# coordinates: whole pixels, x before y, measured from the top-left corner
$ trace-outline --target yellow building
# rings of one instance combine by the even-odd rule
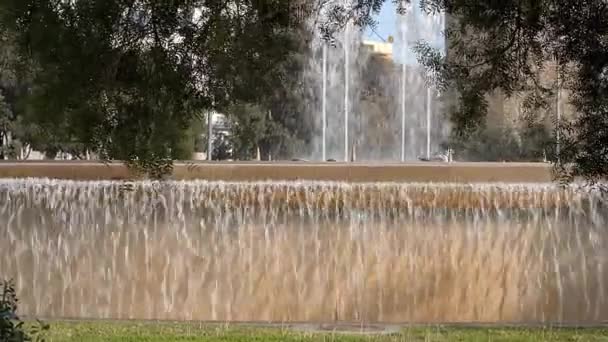
[[[363,47],[367,51],[372,54],[381,56],[392,60],[393,56],[393,44],[388,42],[380,42],[368,40],[364,40],[362,43]]]

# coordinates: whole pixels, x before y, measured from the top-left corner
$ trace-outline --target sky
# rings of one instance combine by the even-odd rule
[[[400,52],[393,55],[394,61],[405,61],[405,63],[414,65],[418,63],[416,54],[409,43],[404,50],[403,46],[402,37],[398,37],[396,5],[390,0],[386,0],[381,11],[375,18],[377,25],[375,32],[369,29],[366,30],[364,38],[375,41],[388,41],[388,36],[393,36],[394,40],[394,45],[393,52]],[[444,49],[445,41],[443,34],[443,15],[430,17],[424,14],[418,6],[420,1],[412,1],[416,4],[408,13],[408,14],[401,23],[407,25],[402,33],[406,35],[407,39],[415,42],[422,40],[430,44],[437,49]]]
[[[396,9],[394,4],[390,0],[386,0],[384,5],[379,15],[375,18],[378,23],[376,30],[375,30],[378,34],[378,35],[374,34],[369,28],[366,32],[365,38],[371,40],[380,41],[381,39],[377,36],[380,35],[384,40],[387,40],[389,35],[395,36],[396,26]]]

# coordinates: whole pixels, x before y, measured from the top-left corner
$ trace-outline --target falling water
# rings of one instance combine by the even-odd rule
[[[344,55],[345,53],[344,62],[344,72],[345,76],[344,83],[344,125],[343,123],[344,131],[344,161],[348,162],[349,160],[350,141],[349,140],[349,125],[350,121],[349,118],[350,110],[349,106],[350,70],[350,47],[351,41],[349,40],[351,35],[351,25],[349,21],[346,26],[344,33]]]
[[[309,97],[310,101],[309,112],[315,123],[315,129],[312,141],[312,158],[321,159],[349,160],[352,145],[356,144],[356,133],[353,129],[355,118],[361,115],[360,99],[362,71],[368,57],[361,49],[362,29],[348,22],[343,29],[338,29],[334,36],[334,40],[328,42],[318,29],[329,16],[326,12],[334,5],[342,5],[348,8],[353,0],[331,0],[325,2],[318,15],[312,16],[310,24],[313,32],[313,38],[310,43],[310,55],[309,62],[304,71],[304,79],[310,92]]]
[[[303,182],[265,183],[179,182],[80,182],[33,179],[0,181],[0,275],[16,279],[22,314],[57,318],[62,317],[128,319],[322,321],[404,322],[409,321],[442,322],[467,321],[502,322],[540,321],[597,322],[608,320],[608,264],[607,203],[596,193],[574,187],[560,188],[552,185],[358,184]]]
[[[326,17],[325,11],[332,6],[339,5],[347,8],[352,5],[352,0],[329,0],[321,8],[318,16],[313,16],[311,20],[313,35],[310,46],[311,52],[308,65],[304,73],[307,86],[310,91],[310,116],[315,119],[315,134],[312,141],[313,158],[347,160],[356,152],[365,160],[399,160],[415,160],[419,157],[438,153],[448,134],[447,120],[444,116],[437,91],[433,89],[424,69],[419,64],[413,47],[422,40],[441,51],[445,45],[443,39],[444,23],[443,14],[426,14],[421,8],[420,0],[413,0],[404,16],[397,15],[397,36],[392,61],[380,63],[389,63],[394,66],[381,71],[369,67],[371,53],[362,47],[361,30],[350,22],[334,34],[335,41],[327,42],[317,29]],[[364,98],[361,91],[376,78],[381,78],[380,85],[372,86],[371,91],[378,97]]]
[[[413,48],[420,42],[424,42],[443,53],[445,48],[444,36],[445,24],[444,15],[440,13],[427,13],[421,6],[421,0],[412,0],[407,6],[407,12],[403,15],[397,15],[397,37],[395,49],[395,59],[401,66],[403,70],[399,88],[395,92],[395,97],[401,100],[401,121],[403,130],[401,148],[402,160],[415,160],[419,157],[424,156],[428,158],[432,154],[440,152],[440,146],[446,139],[448,132],[447,119],[442,115],[440,103],[435,90],[432,89],[432,83],[428,79],[424,68],[419,64],[417,55]]]
[[[323,44],[322,49],[322,104],[322,160],[325,161],[327,160],[327,131],[327,69],[327,44]]]

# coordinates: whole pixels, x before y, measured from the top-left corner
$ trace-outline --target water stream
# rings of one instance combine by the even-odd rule
[[[548,184],[527,185],[389,184],[354,184],[308,182],[230,183],[197,181],[159,183],[87,182],[5,179],[0,181],[0,275],[16,279],[21,314],[45,317],[246,321],[251,320],[295,321],[434,322],[582,322],[608,321],[608,264],[607,203],[595,193],[573,187],[564,189]]]

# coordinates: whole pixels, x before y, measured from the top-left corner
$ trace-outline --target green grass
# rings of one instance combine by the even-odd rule
[[[96,341],[147,342],[175,341],[226,342],[249,341],[297,341],[301,342],[318,341],[353,342],[375,341],[379,342],[400,341],[442,342],[453,341],[469,342],[478,341],[508,342],[529,341],[608,341],[608,329],[576,329],[488,328],[421,327],[408,328],[391,335],[383,335],[369,336],[327,332],[321,333],[298,332],[293,330],[220,325],[204,325],[191,323],[93,322],[50,322],[51,327],[45,336],[48,342]]]

